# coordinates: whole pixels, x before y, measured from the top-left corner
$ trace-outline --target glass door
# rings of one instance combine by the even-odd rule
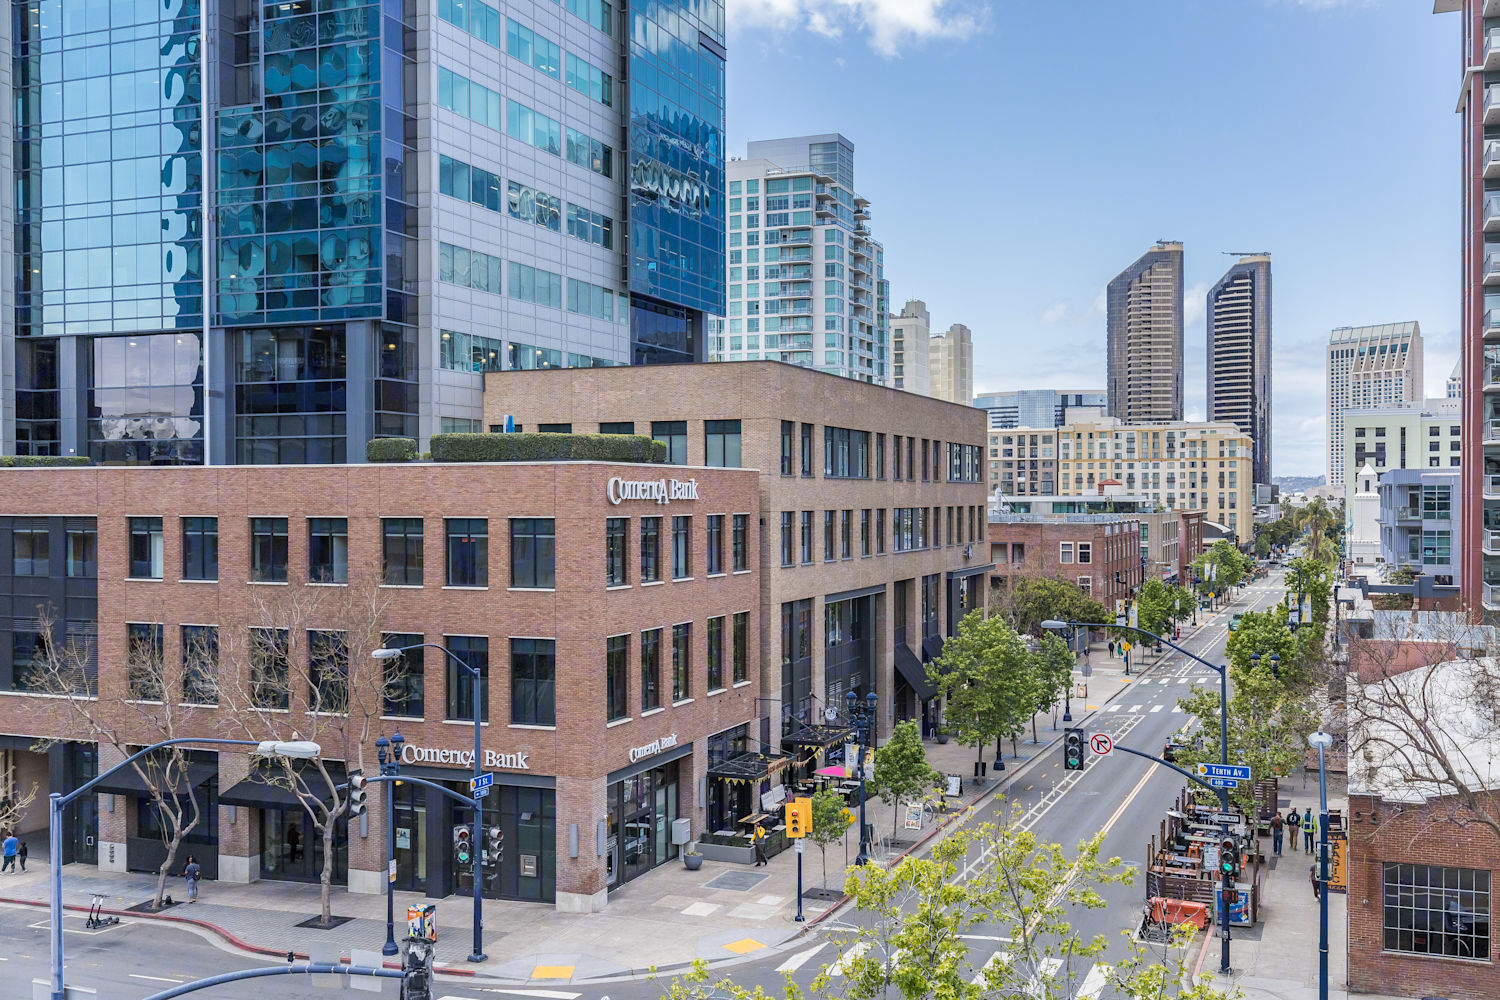
[[[425,792],[410,785],[397,785],[394,801],[394,856],[397,868],[396,887],[411,891],[425,891],[427,886],[427,860],[425,836],[426,816]]]

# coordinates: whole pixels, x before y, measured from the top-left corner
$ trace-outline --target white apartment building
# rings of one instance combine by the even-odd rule
[[[1343,463],[1346,479],[1334,485],[1343,490],[1346,497],[1353,496],[1358,471],[1368,464],[1377,476],[1395,469],[1450,470],[1461,468],[1461,400],[1433,397],[1421,405],[1350,409],[1344,413],[1345,434]]]
[[[882,245],[873,240],[869,226],[870,202],[854,191],[852,143],[840,134],[823,134],[748,143],[746,158],[727,163],[728,193],[728,308],[723,335],[715,335],[709,355],[722,361],[776,360],[878,384],[889,384],[890,334]]]
[[[892,341],[892,387],[923,395],[931,395],[931,320],[925,302],[918,300],[908,300],[900,313],[892,316],[890,320]]]
[[[972,405],[973,395],[973,351],[972,332],[964,324],[954,324],[945,332],[933,334],[930,339],[931,396],[950,402]]]
[[[1348,410],[1420,404],[1423,397],[1423,344],[1419,324],[1414,321],[1370,326],[1336,328],[1331,332],[1327,352],[1327,370],[1328,483],[1336,488],[1347,487],[1350,467],[1346,463],[1346,415]]]

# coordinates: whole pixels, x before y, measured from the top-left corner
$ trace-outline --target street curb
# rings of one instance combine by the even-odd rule
[[[242,940],[224,928],[205,920],[165,914],[152,914],[129,910],[99,909],[98,913],[132,919],[143,919],[167,923],[191,926],[216,934],[235,948],[252,954],[277,957],[284,960],[289,951],[251,944]],[[0,897],[0,904],[43,908],[51,906],[48,902]],[[470,969],[457,969],[434,966],[434,972],[447,975],[473,977],[477,975],[477,971]],[[76,904],[64,904],[63,909],[87,913],[91,907]],[[383,968],[396,969],[402,968],[399,963],[383,962]],[[309,956],[301,952],[292,952],[296,959],[308,960]]]

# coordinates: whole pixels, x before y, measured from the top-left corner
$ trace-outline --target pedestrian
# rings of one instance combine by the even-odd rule
[[[1309,866],[1309,878],[1313,888],[1315,899],[1320,899],[1321,891],[1321,885],[1317,876],[1316,865]]]
[[[14,872],[19,848],[19,839],[11,832],[6,830],[3,841],[3,864],[0,864],[0,873],[7,872]]]
[[[1302,823],[1306,851],[1311,854],[1314,849],[1315,827],[1315,822],[1309,805],[1306,810]]]
[[[188,895],[188,903],[195,903],[198,897],[199,883],[201,876],[201,868],[194,856],[189,855],[183,873],[187,881]]]
[[[28,848],[26,842],[22,841],[19,845],[17,857],[19,861],[20,870],[23,874],[26,870],[26,863],[28,856]]]
[[[1300,815],[1293,807],[1288,813],[1285,820],[1286,824],[1290,829],[1291,845],[1294,851],[1298,848],[1299,842],[1301,820]]]
[[[1275,813],[1270,822],[1273,842],[1273,850],[1274,854],[1279,856],[1282,852],[1284,831],[1284,821],[1280,813]]]
[[[1110,657],[1114,657],[1116,648],[1114,640],[1110,640],[1108,644],[1109,653]]]
[[[757,822],[753,832],[752,839],[755,861],[755,866],[769,865],[765,850],[765,842],[766,833],[763,826]]]

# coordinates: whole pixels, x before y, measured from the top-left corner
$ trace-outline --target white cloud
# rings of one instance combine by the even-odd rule
[[[1062,320],[1067,312],[1067,304],[1059,302],[1046,309],[1042,314],[1041,319],[1044,324],[1054,324]]]
[[[1107,309],[1107,288],[1101,289],[1091,305],[1091,313],[1102,315],[1106,313]]]
[[[1194,327],[1204,322],[1206,315],[1206,297],[1209,287],[1208,282],[1200,282],[1186,289],[1184,296],[1184,308],[1183,312],[1185,328]]]
[[[984,29],[988,21],[989,6],[979,0],[728,0],[727,21],[733,27],[758,27],[784,30],[802,27],[829,38],[839,38],[847,28],[866,34],[872,48],[881,55],[891,57],[899,55],[903,45],[913,40],[964,37]]]

